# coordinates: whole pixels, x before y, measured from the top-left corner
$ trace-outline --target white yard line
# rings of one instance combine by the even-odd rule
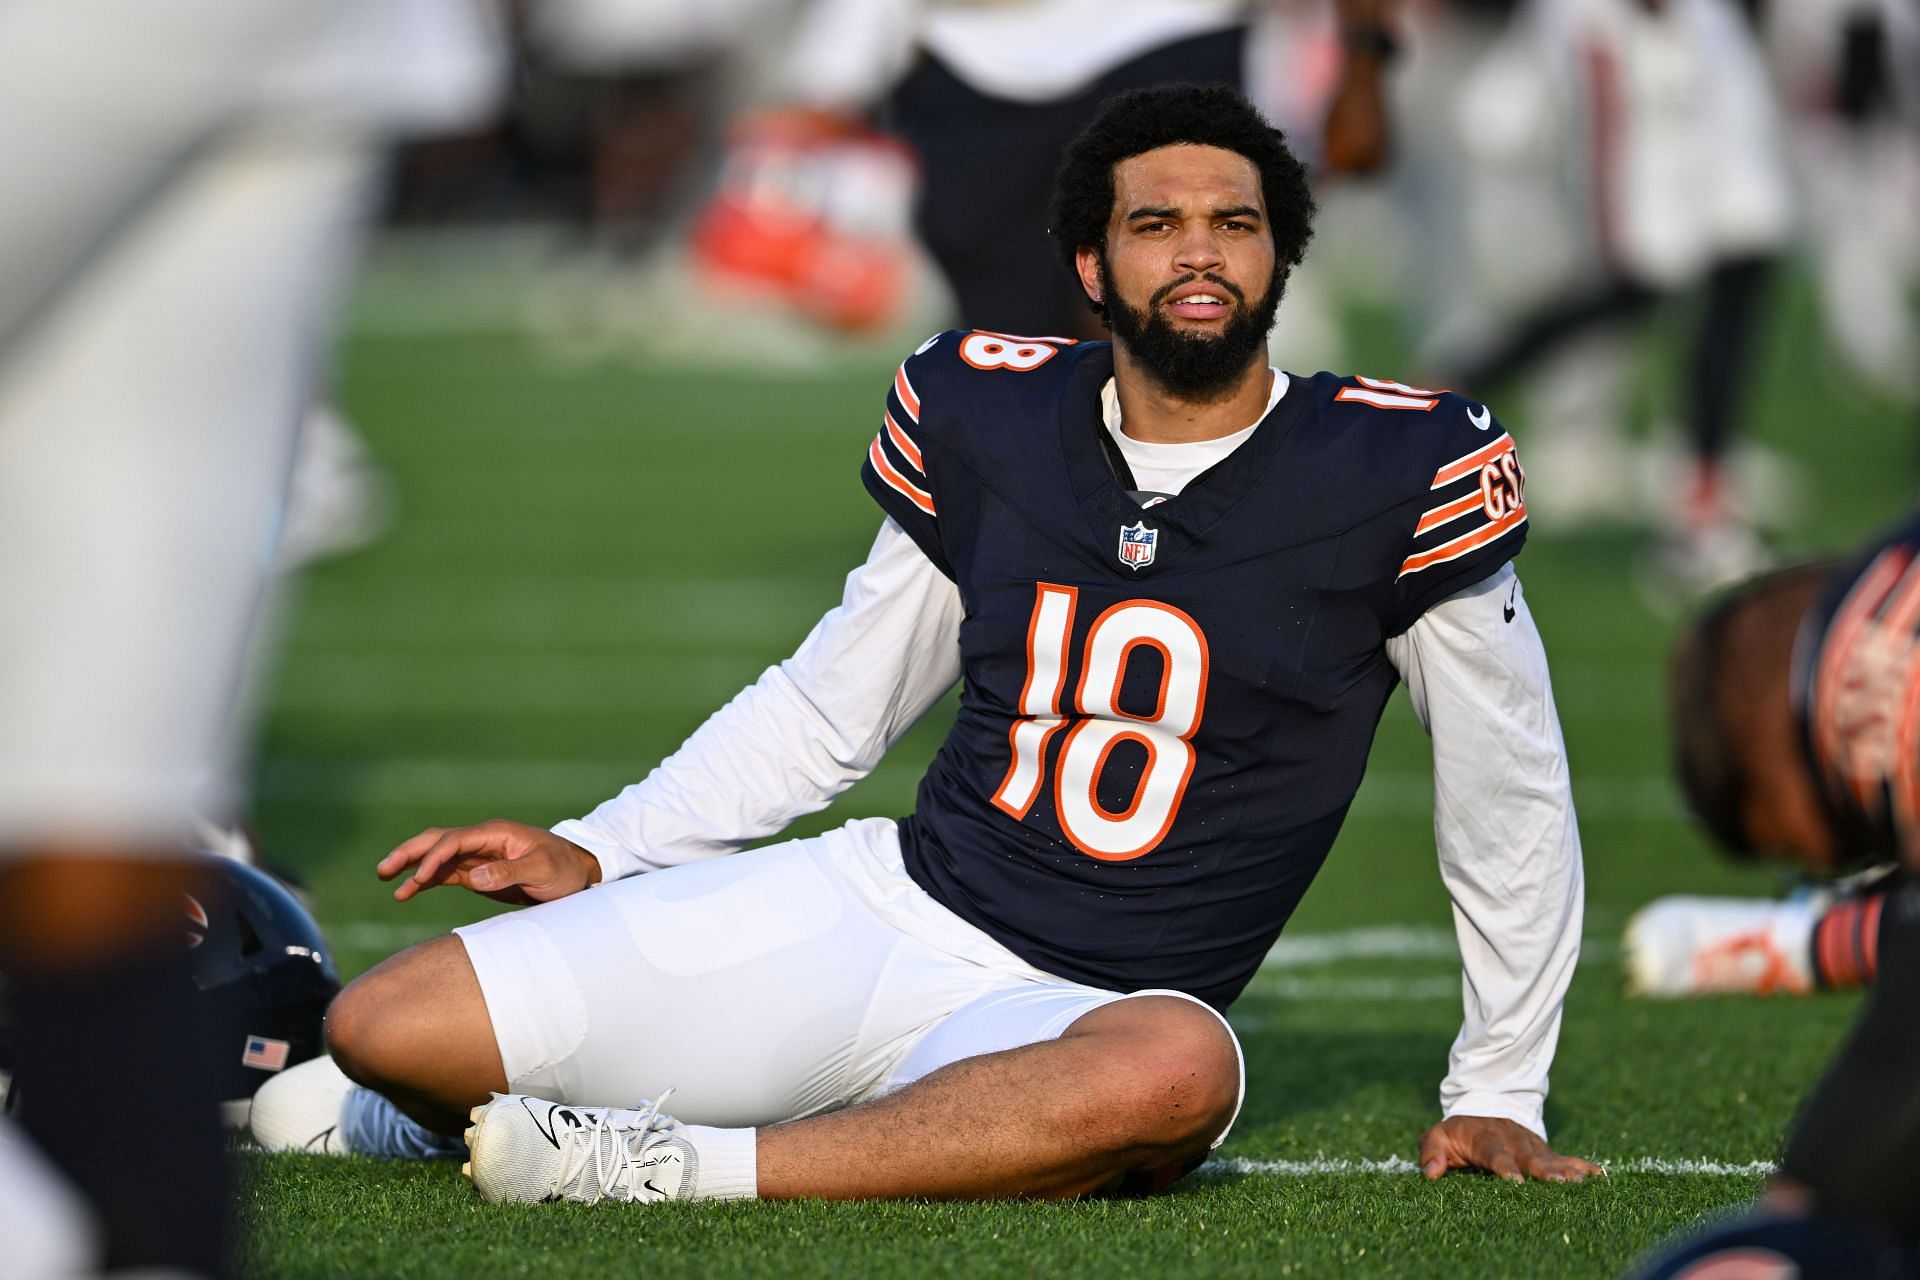
[[[1380,1159],[1323,1157],[1310,1160],[1261,1161],[1238,1158],[1215,1158],[1197,1171],[1204,1176],[1232,1174],[1283,1177],[1366,1174],[1409,1175],[1418,1173],[1417,1165],[1401,1156]],[[1721,1176],[1750,1178],[1770,1174],[1776,1166],[1768,1161],[1734,1162],[1708,1159],[1632,1158],[1596,1161],[1612,1173]]]
[[[1417,926],[1375,926],[1328,932],[1281,936],[1262,963],[1262,969],[1302,968],[1355,959],[1409,958],[1414,959],[1453,959],[1459,954],[1453,932],[1442,928]]]
[[[1331,931],[1284,935],[1277,940],[1262,963],[1262,971],[1310,968],[1343,961],[1389,959],[1456,960],[1459,950],[1452,930],[1433,926],[1385,925]],[[1610,936],[1588,936],[1582,939],[1582,962],[1617,958],[1618,941]]]
[[[1689,1174],[1750,1177],[1771,1174],[1778,1166],[1769,1161],[1728,1162],[1709,1159],[1668,1159],[1644,1157],[1617,1161],[1599,1161],[1611,1171],[1671,1175],[1685,1175]]]
[[[1450,1001],[1458,1005],[1461,998],[1461,979],[1457,976],[1410,978],[1385,977],[1325,978],[1282,976],[1263,973],[1256,976],[1248,991],[1259,996],[1293,1002],[1384,1003],[1420,1003]],[[1238,1032],[1256,1032],[1266,1028],[1267,1020],[1257,1015],[1232,1014],[1228,1020]]]
[[[326,931],[327,938],[337,947],[349,947],[362,950],[393,952],[448,931],[446,927],[438,925],[356,921],[329,927]]]
[[[1664,773],[1576,776],[1573,786],[1576,810],[1581,817],[1614,820],[1674,820],[1682,815],[1675,783]],[[1356,817],[1430,817],[1433,803],[1431,776],[1424,771],[1400,770],[1370,770],[1350,812]]]

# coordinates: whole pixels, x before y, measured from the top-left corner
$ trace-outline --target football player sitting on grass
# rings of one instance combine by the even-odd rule
[[[1398,383],[1273,370],[1265,342],[1289,269],[1303,257],[1313,208],[1303,169],[1273,128],[1232,91],[1180,85],[1119,96],[1067,152],[1057,187],[1053,233],[1113,343],[952,331],[925,342],[896,372],[861,474],[887,518],[868,558],[801,649],[720,710],[644,781],[553,832],[504,821],[420,833],[380,862],[401,900],[446,884],[528,906],[405,951],[354,982],[329,1013],[330,1061],[288,1072],[258,1098],[254,1129],[264,1145],[390,1153],[469,1149],[469,1175],[487,1200],[1066,1196],[1163,1188],[1225,1139],[1244,1096],[1241,1048],[1221,1013],[1244,988],[1325,858],[1358,787],[1379,715],[1402,679],[1434,742],[1439,853],[1467,973],[1465,1018],[1418,1161],[1430,1179],[1456,1168],[1573,1182],[1598,1170],[1547,1145],[1542,1114],[1564,998],[1577,959],[1584,883],[1566,762],[1543,650],[1512,568],[1528,519],[1514,444],[1483,405]],[[961,710],[906,819],[858,819],[824,835],[741,852],[856,782],[959,679]]]

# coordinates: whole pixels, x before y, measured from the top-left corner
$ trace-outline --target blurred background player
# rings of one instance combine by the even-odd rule
[[[1241,0],[1037,0],[987,5],[918,0],[824,0],[803,12],[779,78],[786,109],[753,116],[735,132],[733,165],[695,232],[695,247],[707,263],[744,275],[784,279],[795,302],[858,329],[884,317],[906,279],[903,264],[871,256],[871,244],[890,228],[872,212],[910,194],[914,229],[951,292],[960,325],[1004,333],[1096,337],[1099,331],[1047,238],[1047,197],[1060,154],[1107,98],[1126,89],[1178,81],[1244,88],[1274,51],[1249,47],[1258,7]],[[1386,115],[1381,89],[1385,66],[1397,46],[1388,29],[1388,0],[1338,0],[1342,58],[1319,82],[1333,168],[1357,172],[1377,166],[1386,152]],[[836,307],[818,295],[851,290],[855,294]],[[881,146],[876,124],[907,150]],[[871,277],[848,283],[849,271]]]
[[[1888,753],[1898,719],[1880,708],[1902,706],[1900,691],[1847,674],[1848,664],[1868,655],[1895,675],[1907,644],[1870,615],[1848,614],[1854,625],[1836,627],[1839,596],[1859,575],[1831,561],[1779,571],[1736,588],[1691,622],[1678,639],[1670,674],[1669,702],[1677,768],[1687,806],[1721,850],[1739,859],[1773,858],[1818,877],[1855,876],[1849,891],[1802,894],[1785,901],[1675,897],[1656,900],[1630,920],[1625,938],[1630,987],[1640,994],[1791,993],[1858,987],[1875,973],[1885,874],[1898,857],[1886,771],[1900,753]],[[1839,676],[1818,664],[1829,653]],[[1879,780],[1855,772],[1882,769]]]
[[[1801,0],[1766,6],[1768,44],[1787,118],[1789,151],[1802,199],[1803,225],[1824,334],[1846,377],[1910,405],[1920,398],[1920,345],[1909,300],[1920,269],[1920,7],[1903,0]]]
[[[1690,462],[1678,491],[1659,495],[1671,511],[1660,568],[1668,584],[1693,592],[1732,582],[1764,566],[1766,558],[1726,481],[1724,464],[1745,406],[1754,349],[1766,312],[1766,280],[1791,228],[1791,194],[1772,88],[1755,32],[1732,0],[1531,0],[1515,17],[1521,59],[1559,88],[1557,108],[1569,119],[1568,150],[1582,169],[1569,177],[1585,195],[1590,267],[1517,320],[1509,330],[1449,359],[1448,383],[1478,395],[1593,332],[1647,315],[1663,298],[1698,289],[1702,296],[1683,396]],[[1579,477],[1562,480],[1553,449],[1536,456],[1536,468],[1579,503],[1578,489],[1606,485],[1593,471],[1615,452],[1608,441],[1583,441],[1585,456],[1565,468]],[[1591,344],[1581,354],[1588,364],[1614,358]],[[1511,107],[1481,106],[1483,115]]]
[[[853,118],[883,104],[886,124],[917,155],[921,172],[914,227],[953,292],[961,325],[1007,333],[1094,336],[1092,318],[1047,236],[1047,200],[1064,146],[1090,122],[1103,101],[1122,90],[1171,81],[1242,85],[1247,16],[1240,0],[1163,0],[1117,5],[1098,0],[1040,0],[993,6],[928,3],[923,0],[826,0],[805,15],[787,71],[794,101],[818,112]]]
[[[0,8],[0,163],[13,193],[0,207],[0,590],[10,609],[0,649],[0,945],[17,1022],[21,1131],[0,1133],[0,1231],[14,1275],[72,1274],[97,1265],[208,1275],[224,1270],[227,1207],[215,1102],[222,1082],[204,1061],[180,917],[183,893],[207,893],[189,850],[195,814],[232,812],[231,761],[241,669],[264,579],[275,555],[294,428],[311,402],[324,320],[368,203],[383,137],[468,117],[492,92],[490,32],[470,0],[265,0],[237,6],[214,0],[24,0]],[[139,1142],[104,1142],[81,1118],[105,1107],[138,1120]]]
[[[1042,179],[1060,145],[1111,86],[1168,79],[1238,84],[1296,139],[1322,187],[1341,175],[1379,172],[1395,154],[1389,122],[1430,125],[1427,102],[1450,94],[1453,79],[1434,50],[1470,46],[1454,32],[1483,30],[1488,20],[1458,21],[1453,6],[1383,0],[1134,0],[1119,6],[1076,0],[824,0],[722,0],[695,8],[666,0],[546,0],[523,11],[512,110],[486,133],[414,149],[402,176],[398,216],[410,227],[495,228],[475,242],[546,256],[518,308],[562,355],[640,353],[711,364],[778,364],[804,373],[862,358],[945,324],[1091,333],[1065,274],[1046,250]],[[1357,267],[1375,281],[1399,270],[1397,249],[1380,250],[1382,207],[1350,221],[1358,254],[1294,278],[1275,339],[1317,368],[1346,361],[1333,290]],[[659,300],[697,289],[705,305],[669,327],[656,324]],[[1394,84],[1422,67],[1423,98],[1388,106]],[[1445,174],[1421,147],[1406,168]],[[976,306],[984,298],[1017,299],[1018,312]]]
[[[1762,1248],[1797,1262],[1804,1277],[1911,1274],[1920,1233],[1920,1185],[1910,1156],[1920,1138],[1920,646],[1920,519],[1909,519],[1846,566],[1814,565],[1772,575],[1741,588],[1712,608],[1684,634],[1671,673],[1678,762],[1687,804],[1723,848],[1740,856],[1770,854],[1823,873],[1880,863],[1896,868],[1877,884],[1825,911],[1680,899],[1656,905],[1628,930],[1629,967],[1647,985],[1700,986],[1745,976],[1753,990],[1808,990],[1814,985],[1874,985],[1849,1040],[1802,1110],[1759,1220],[1688,1245],[1647,1274],[1682,1275],[1724,1253]]]

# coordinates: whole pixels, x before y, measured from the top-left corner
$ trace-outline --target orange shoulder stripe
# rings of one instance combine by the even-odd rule
[[[919,419],[921,402],[908,377],[903,363],[896,372],[894,390],[908,416],[917,423]]]
[[[1430,488],[1436,489],[1461,479],[1501,454],[1515,449],[1510,435],[1504,433],[1487,445],[1463,457],[1445,465],[1437,471]]]
[[[898,425],[890,413],[883,414],[885,431],[905,459],[918,471],[925,472],[923,456],[919,448]]]
[[[910,500],[917,507],[928,515],[936,515],[936,510],[931,494],[914,485],[892,465],[886,457],[882,448],[880,435],[876,435],[870,446],[869,459],[876,472],[884,482]]]
[[[1484,506],[1482,493],[1473,492],[1455,501],[1433,509],[1424,514],[1416,526],[1414,536],[1417,537]]]
[[[1526,508],[1519,507],[1500,519],[1450,541],[1432,550],[1409,557],[1403,562],[1397,578],[1455,559],[1492,542],[1527,521]]]

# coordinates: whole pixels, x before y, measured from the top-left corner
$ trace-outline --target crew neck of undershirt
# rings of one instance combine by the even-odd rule
[[[1194,478],[1227,457],[1250,437],[1288,391],[1289,375],[1274,367],[1272,386],[1267,404],[1252,424],[1228,435],[1201,441],[1174,443],[1141,442],[1127,435],[1121,428],[1121,412],[1114,380],[1109,378],[1101,392],[1104,423],[1140,490],[1176,495]]]

